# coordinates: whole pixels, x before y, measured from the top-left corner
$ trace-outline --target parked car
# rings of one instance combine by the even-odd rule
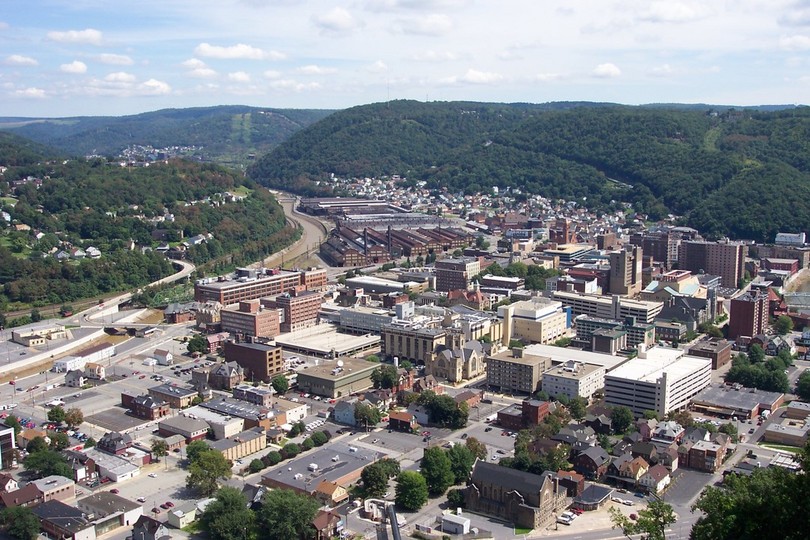
[[[168,501],[164,504],[169,508],[173,508],[174,506],[174,504],[170,501]]]

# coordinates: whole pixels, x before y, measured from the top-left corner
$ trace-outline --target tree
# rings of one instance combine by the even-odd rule
[[[29,441],[25,449],[29,454],[33,454],[40,451],[50,448],[48,444],[43,437],[38,436]]]
[[[425,449],[423,457],[421,460],[421,473],[425,478],[427,485],[429,494],[434,495],[440,495],[444,493],[449,486],[453,484],[456,478],[454,474],[451,460],[441,447],[436,446]]]
[[[25,470],[33,472],[38,477],[57,475],[72,479],[73,475],[72,470],[63,456],[55,450],[48,448],[28,455],[22,464]]]
[[[625,406],[619,406],[614,408],[611,414],[612,426],[615,434],[624,434],[629,429],[633,422],[634,418],[631,410]]]
[[[329,439],[327,435],[321,431],[313,433],[310,437],[315,445],[319,447],[327,443]]]
[[[776,333],[781,336],[786,335],[793,331],[794,325],[793,321],[791,317],[787,315],[780,315],[775,321],[773,326]]]
[[[394,387],[397,384],[399,377],[397,368],[391,364],[382,364],[372,372],[371,379],[375,388],[389,389]]]
[[[39,322],[42,320],[42,316],[39,310],[37,309],[33,309],[30,314],[31,320],[33,323]]]
[[[227,479],[231,477],[231,471],[232,463],[228,460],[218,451],[209,449],[199,453],[189,467],[189,474],[186,480],[186,486],[190,489],[195,490],[200,494],[205,497],[209,496],[216,492],[218,487],[217,482],[220,479]]]
[[[315,447],[313,440],[309,437],[302,441],[301,446],[302,451],[308,451]]]
[[[271,540],[288,540],[307,537],[311,534],[311,523],[317,513],[320,503],[306,495],[298,494],[290,490],[280,489],[275,489],[267,492],[262,500],[262,506],[257,515],[262,539]]]
[[[456,444],[448,450],[447,455],[451,463],[451,467],[454,477],[454,484],[460,484],[465,483],[468,479],[476,457],[468,447],[460,444]]]
[[[374,463],[367,466],[361,471],[361,479],[363,483],[364,492],[366,497],[380,497],[386,492],[389,478],[383,468]]]
[[[282,456],[278,451],[271,451],[262,459],[269,465],[267,466],[272,466],[277,464],[284,460]]]
[[[187,343],[187,351],[192,354],[196,353],[201,354],[207,352],[208,348],[208,344],[206,338],[199,334],[195,334]]]
[[[70,444],[70,440],[67,434],[63,432],[48,432],[48,435],[51,440],[50,447],[57,451],[65,450]]]
[[[379,423],[382,417],[380,412],[376,407],[363,403],[355,403],[354,418],[358,425],[364,426],[367,430],[369,425],[373,426]]]
[[[265,468],[265,463],[260,459],[256,458],[251,461],[248,468],[250,473],[257,473]]]
[[[85,440],[84,445],[85,448],[92,448],[96,446],[98,442],[92,437],[90,437]]]
[[[748,357],[751,364],[755,364],[761,362],[765,359],[765,353],[763,348],[758,344],[754,344],[749,348]]]
[[[301,448],[297,444],[293,443],[288,443],[281,449],[280,453],[283,459],[290,459],[295,457],[301,452]]]
[[[810,401],[810,370],[805,370],[799,378],[797,382],[796,392],[800,399],[804,401]]]
[[[0,512],[0,522],[7,533],[12,537],[18,540],[34,540],[38,537],[40,529],[40,521],[30,508],[21,506],[7,507]]]
[[[13,428],[15,432],[15,436],[19,435],[22,430],[22,425],[16,415],[10,415],[6,418],[5,423],[6,425]]]
[[[74,429],[80,425],[84,422],[84,418],[83,413],[80,408],[69,408],[65,413],[64,421],[70,429]]]
[[[197,459],[200,454],[211,449],[209,445],[203,440],[197,440],[192,442],[186,446],[186,455],[190,463],[194,463]]]
[[[643,417],[648,420],[658,420],[659,416],[657,412],[653,410],[645,410],[643,413]]]
[[[276,393],[277,394],[282,395],[286,393],[289,389],[289,382],[287,378],[283,375],[276,375],[271,381],[271,385]]]
[[[168,454],[168,446],[165,440],[156,438],[152,440],[151,447],[151,451],[153,456],[155,456],[157,461],[160,461],[160,459]]]
[[[396,505],[407,511],[414,512],[420,509],[428,500],[429,493],[426,480],[422,474],[412,471],[403,471],[398,476],[395,491],[396,494],[395,499]]]
[[[464,489],[460,488],[455,488],[450,490],[449,490],[447,494],[448,506],[452,508],[463,508],[465,505]]]
[[[48,411],[47,416],[48,420],[55,423],[60,424],[65,421],[65,410],[61,406],[57,406],[52,408]]]
[[[250,537],[249,533],[253,531],[255,518],[255,514],[248,507],[246,498],[238,489],[226,486],[219,489],[216,493],[215,499],[206,506],[205,510],[200,517],[200,526],[212,540],[243,540]]]
[[[366,361],[374,363],[380,363],[380,359],[378,355],[372,354],[365,358]]]
[[[573,417],[578,420],[582,420],[586,416],[587,412],[587,400],[581,396],[577,396],[571,400],[568,405],[568,409]]]
[[[665,531],[667,527],[676,521],[676,516],[671,505],[670,505],[657,498],[648,504],[647,508],[639,510],[637,520],[632,520],[615,507],[609,509],[611,520],[614,528],[620,528],[627,538],[640,533],[642,540],[665,540]]]
[[[724,424],[719,427],[718,431],[725,434],[730,435],[732,442],[736,443],[738,440],[738,431],[736,425],[730,422]]]
[[[465,442],[465,446],[470,450],[474,457],[483,460],[487,459],[487,448],[485,444],[481,442],[475,437],[468,437]]]
[[[414,367],[412,363],[408,360],[401,360],[399,363],[399,367],[409,372],[413,370]]]

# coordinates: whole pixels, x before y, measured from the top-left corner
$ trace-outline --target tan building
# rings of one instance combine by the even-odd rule
[[[446,380],[452,382],[459,382],[477,377],[486,373],[485,353],[480,341],[468,341],[462,348],[451,349],[443,348],[425,367],[425,374],[434,376],[437,380]]]
[[[245,343],[225,342],[224,355],[227,362],[235,362],[244,369],[246,380],[260,380],[269,383],[272,377],[284,371],[284,362],[281,348],[257,343]]]
[[[612,252],[609,254],[610,268],[609,292],[618,295],[634,297],[641,291],[642,281],[642,260],[643,254],[641,246],[628,245],[621,251]]]
[[[436,328],[422,327],[418,324],[404,323],[394,323],[383,326],[381,334],[381,354],[387,358],[396,358],[426,365],[434,361],[441,348],[455,349],[460,347],[465,340],[462,331],[449,328]]]
[[[237,308],[231,307],[222,309],[220,313],[222,330],[236,335],[253,337],[272,338],[280,334],[280,318],[277,309],[264,309],[259,300],[241,301]]]
[[[171,408],[179,409],[191,406],[194,399],[198,394],[196,390],[167,384],[162,384],[148,389],[149,395],[159,401],[164,401],[168,403]]]
[[[267,447],[267,440],[264,429],[260,427],[256,427],[242,432],[231,438],[223,439],[217,441],[209,442],[211,448],[222,453],[225,458],[231,461],[236,461],[236,460],[263,450]]]
[[[487,386],[497,388],[503,393],[512,393],[531,394],[539,390],[543,372],[547,371],[552,365],[551,358],[544,356],[525,354],[523,349],[515,348],[487,357]]]
[[[58,475],[52,475],[32,481],[42,495],[43,503],[52,500],[65,501],[75,499],[75,481]]]
[[[298,372],[298,387],[301,391],[331,398],[346,396],[368,389],[372,387],[371,374],[380,365],[378,364],[351,358],[334,361],[325,361],[318,365]]]
[[[499,316],[503,321],[503,343],[508,344],[514,339],[518,339],[526,343],[533,343],[550,344],[567,334],[568,315],[563,311],[561,302],[538,297],[528,300],[520,301],[504,306],[500,306],[498,310]]]

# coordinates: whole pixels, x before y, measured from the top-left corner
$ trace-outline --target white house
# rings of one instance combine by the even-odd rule
[[[87,360],[84,358],[73,356],[67,356],[55,361],[53,366],[52,371],[59,373],[66,373],[70,371],[84,369]]]
[[[173,355],[170,351],[163,349],[156,349],[152,355],[157,361],[159,365],[167,366],[173,364]]]
[[[668,470],[662,464],[656,464],[647,471],[639,480],[639,484],[647,489],[651,493],[657,494],[662,492],[671,483],[671,478]]]

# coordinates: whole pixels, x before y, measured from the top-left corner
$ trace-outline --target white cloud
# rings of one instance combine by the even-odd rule
[[[268,79],[277,79],[281,77],[281,72],[273,70],[267,70],[263,72],[263,76]]]
[[[76,74],[82,74],[87,72],[87,65],[80,61],[76,60],[68,64],[64,64],[60,65],[60,69],[62,72]]]
[[[23,89],[17,90],[13,93],[19,97],[37,99],[41,99],[46,97],[46,92],[42,89],[34,87],[31,87]]]
[[[414,60],[422,62],[443,62],[456,60],[458,57],[455,53],[448,51],[439,51],[429,50],[423,52],[417,53],[412,56]]]
[[[321,86],[318,82],[305,83],[301,83],[297,81],[289,79],[283,79],[281,80],[272,81],[269,85],[271,89],[286,90],[292,90],[298,92],[314,90],[318,90]]]
[[[115,72],[109,74],[105,76],[104,80],[108,82],[121,83],[131,83],[135,82],[136,78],[133,74],[128,73],[124,72]]]
[[[564,76],[559,73],[542,73],[535,75],[534,79],[539,82],[550,82],[562,79]]]
[[[188,73],[190,77],[201,78],[212,78],[218,75],[216,71],[210,68],[206,67],[199,67],[201,68],[196,68],[192,70]]]
[[[4,63],[8,65],[27,66],[36,66],[39,64],[37,60],[31,57],[20,55],[13,54],[7,57]]]
[[[66,31],[56,31],[48,32],[47,37],[52,41],[64,43],[89,44],[94,45],[102,45],[102,32],[94,29],[86,29],[78,31],[74,30]]]
[[[449,32],[453,26],[451,19],[447,15],[439,14],[433,14],[422,17],[417,17],[398,20],[397,27],[401,33],[429,36],[440,36]]]
[[[489,84],[497,82],[504,78],[501,74],[490,72],[485,72],[473,69],[469,69],[460,80],[464,82],[475,84]]]
[[[322,67],[317,65],[305,65],[307,66],[302,66],[296,69],[297,72],[302,74],[309,75],[317,75],[332,74],[336,72],[337,70],[333,68]]]
[[[377,60],[365,68],[372,73],[380,73],[384,72],[388,70],[388,66],[381,60]]]
[[[265,59],[272,60],[281,60],[287,57],[284,54],[276,51],[267,51],[242,43],[226,47],[212,45],[208,43],[202,43],[196,47],[194,52],[199,56],[220,59],[238,59],[261,60]]]
[[[604,63],[598,65],[593,71],[593,76],[601,78],[613,78],[617,77],[621,75],[621,71],[615,64],[611,63]]]
[[[788,36],[782,37],[779,41],[779,46],[783,49],[790,51],[805,51],[810,49],[810,37],[803,35],[794,35],[792,36]]]
[[[683,2],[671,1],[669,0],[652,2],[646,12],[641,15],[640,19],[648,22],[659,23],[682,23],[695,20],[703,16],[702,10],[695,6]]]
[[[670,64],[665,63],[659,66],[656,66],[649,70],[649,74],[653,76],[660,77],[664,77],[672,75],[675,71]]]
[[[131,65],[134,63],[131,57],[124,55],[115,54],[109,53],[105,53],[98,55],[98,59],[101,63],[109,65]]]
[[[228,73],[227,77],[229,81],[243,83],[250,82],[251,78],[249,74],[243,71]]]
[[[165,95],[171,93],[171,87],[165,82],[154,79],[150,79],[138,85],[139,92],[144,95]]]
[[[336,7],[326,13],[313,15],[312,21],[321,31],[335,33],[343,33],[351,31],[359,25],[350,13],[346,10],[340,7]]]
[[[197,58],[192,58],[182,62],[183,66],[191,69],[198,68],[202,68],[207,67],[205,63]]]
[[[798,9],[790,10],[786,13],[781,15],[778,19],[778,21],[781,25],[794,27],[801,26],[806,26],[810,25],[810,8],[805,8],[799,7]]]

